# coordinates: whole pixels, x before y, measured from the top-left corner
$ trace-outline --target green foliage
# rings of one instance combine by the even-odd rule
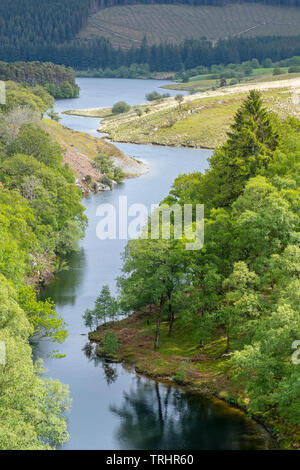
[[[109,286],[105,285],[102,288],[100,293],[95,302],[94,309],[87,309],[83,316],[85,323],[85,325],[91,329],[96,328],[102,323],[106,324],[107,320],[114,321],[118,317],[119,311],[119,306],[117,302],[110,292]]]
[[[50,119],[55,121],[58,122],[62,119],[61,118],[59,114],[60,113],[55,112],[52,108],[47,114]]]
[[[112,166],[111,158],[108,156],[103,154],[99,154],[94,160],[94,166],[98,169],[99,169],[101,173],[105,174],[109,174],[111,172]]]
[[[25,340],[29,337],[28,336],[33,334],[33,327],[24,313],[18,302],[18,296],[11,283],[0,273],[0,297],[1,301],[0,320],[0,331],[5,329],[10,332],[11,335],[15,337],[19,337]]]
[[[279,137],[278,132],[274,127],[271,117],[267,111],[262,105],[260,94],[254,90],[250,92],[248,98],[237,112],[228,134],[228,139],[224,146],[217,150],[211,158],[210,163],[211,169],[208,174],[208,184],[215,187],[215,194],[213,198],[214,205],[218,207],[228,206],[240,195],[243,190],[245,183],[248,179],[257,175],[259,171],[267,167],[271,160],[274,151],[277,147],[279,142]]]
[[[299,246],[300,208],[299,188],[300,184],[300,122],[293,117],[281,122],[263,108],[259,94],[253,91],[238,111],[224,146],[216,150],[210,161],[210,168],[205,174],[195,173],[178,177],[165,201],[168,205],[205,203],[205,243],[203,249],[187,253],[182,243],[172,240],[131,240],[125,249],[123,273],[118,282],[120,293],[119,301],[125,312],[144,311],[152,323],[156,323],[156,347],[161,322],[176,318],[175,329],[187,324],[194,340],[198,342],[200,348],[218,337],[224,346],[224,357],[228,357],[228,370],[240,389],[249,399],[249,412],[262,414],[299,429],[299,365],[292,362],[292,343],[300,338],[300,250]],[[185,381],[185,372],[180,369],[174,378],[178,381]]]
[[[187,376],[189,372],[191,369],[191,365],[190,363],[186,361],[182,361],[178,369],[177,373],[173,376],[173,380],[179,384],[183,385],[184,384],[188,384],[189,382]]]
[[[263,67],[267,68],[271,68],[273,65],[273,63],[271,59],[267,57],[267,58],[264,59],[262,63]]]
[[[168,93],[160,94],[156,91],[154,91],[147,94],[146,93],[146,97],[147,101],[155,101],[163,99],[170,97],[170,94]]]
[[[152,240],[142,239],[140,240],[131,240],[128,244],[123,255],[124,261],[123,274],[118,280],[118,286],[121,293],[119,301],[123,312],[129,312],[140,309],[147,305],[153,305],[154,309],[157,313],[155,338],[154,347],[159,348],[159,337],[162,315],[167,311],[169,319],[169,332],[171,335],[175,317],[175,307],[179,307],[188,278],[183,271],[185,260],[185,253],[177,240]]]
[[[125,176],[122,170],[118,167],[114,167],[113,170],[113,178],[117,183],[121,183],[123,180]]]
[[[273,73],[274,76],[279,75],[283,73],[281,69],[279,67],[275,67],[277,68],[274,68]]]
[[[255,289],[258,283],[258,279],[256,274],[248,269],[247,265],[241,261],[234,264],[233,271],[229,277],[223,282],[223,287],[226,293],[224,300],[224,304],[217,313],[219,323],[224,325],[226,329],[227,341],[227,352],[230,352],[230,342],[232,331],[237,332],[237,327],[241,332],[245,326],[246,321],[260,316],[260,300],[258,295],[256,294]]]
[[[62,148],[56,143],[52,141],[50,135],[38,126],[33,124],[24,124],[15,140],[8,146],[6,151],[8,156],[12,156],[18,154],[30,155],[46,165],[56,167],[62,162]]]
[[[13,110],[18,107],[26,108],[39,113],[44,113],[48,108],[53,106],[54,102],[53,98],[42,88],[38,86],[33,87],[29,87],[18,84],[14,82],[6,82],[6,104],[4,105],[0,104],[0,110],[8,111]]]
[[[175,96],[175,100],[178,102],[179,106],[180,108],[181,106],[182,101],[183,103],[184,98],[182,94],[178,94]]]
[[[289,73],[300,73],[300,66],[294,65],[296,66],[293,66],[289,67],[288,72]]]
[[[8,279],[12,281],[17,285],[21,284],[26,276],[31,271],[29,251],[34,258],[39,251],[40,245],[34,232],[36,225],[34,215],[27,202],[16,190],[10,191],[0,187],[0,217],[1,221],[0,244],[0,272]]]
[[[115,103],[112,108],[112,113],[115,114],[120,114],[125,113],[129,111],[131,107],[127,103],[123,101],[118,101],[120,102]]]
[[[299,392],[299,365],[292,364],[290,359],[292,339],[299,336],[299,313],[286,305],[282,305],[273,310],[268,316],[259,322],[251,344],[247,345],[240,351],[236,351],[232,360],[236,379],[245,382],[251,401],[250,406],[251,411],[264,411],[275,408],[279,414],[293,424],[299,424],[299,408],[297,404],[297,396]]]
[[[27,107],[22,107],[18,106],[18,107],[11,109],[6,113],[0,114],[0,139],[5,146],[16,138],[22,127],[26,123],[34,123],[36,124],[40,122],[40,115],[36,112],[32,110]]]
[[[42,379],[39,375],[43,372],[40,363],[33,364],[31,356],[32,352],[30,347],[22,338],[13,336],[8,328],[0,329],[0,340],[4,341],[6,349],[6,365],[0,365],[0,387],[1,391],[0,402],[0,450],[23,450],[52,449],[61,444],[68,438],[66,420],[64,414],[68,409],[70,404],[67,387],[63,386],[57,381],[49,379]]]
[[[83,214],[83,209],[80,203],[81,197],[78,190],[74,184],[68,182],[58,169],[52,169],[41,163],[32,157],[21,155],[17,155],[3,161],[2,165],[3,179],[8,188],[13,188],[17,185],[23,197],[28,201],[35,215],[40,239],[49,253],[54,252],[62,255],[74,250],[76,241],[83,235],[84,219]]]
[[[189,90],[192,90],[195,85],[204,87],[206,82],[210,82],[213,83],[213,80],[220,80],[223,87],[227,82],[227,80],[231,79],[229,83],[231,85],[237,84],[244,79],[248,80],[249,75],[255,74],[256,76],[269,74],[274,64],[272,62],[268,69],[264,70],[257,59],[250,60],[248,60],[241,63],[240,62],[225,64],[214,64],[209,67],[204,67],[200,65],[187,70],[182,70],[176,73],[175,79],[183,81],[183,77],[190,79],[190,85]],[[277,68],[279,68],[281,73],[285,73],[285,70],[279,67],[286,67],[286,61],[284,60],[276,63]],[[179,89],[178,87],[173,89]]]
[[[105,180],[102,176],[102,183],[111,186],[112,182],[112,180],[117,181],[115,182],[120,183],[123,181],[124,177],[125,176],[123,172],[120,168],[115,166],[110,156],[102,154],[99,154],[94,160],[94,165],[107,179]]]
[[[28,338],[34,331],[33,324],[38,317],[42,318],[49,308],[49,304],[36,301],[33,291],[29,288],[25,288],[20,294],[16,293],[11,283],[6,280],[4,276],[0,275],[0,340],[5,343],[6,355],[5,365],[0,364],[0,450],[19,450],[46,449],[53,448],[67,440],[67,428],[64,413],[68,408],[70,403],[67,388],[56,381],[42,379],[40,375],[43,371],[40,363],[33,364],[31,347],[27,344]],[[31,311],[22,310],[24,305]],[[35,312],[32,316],[31,307]],[[53,310],[51,316],[55,317]]]
[[[92,327],[96,327],[96,325],[94,321],[94,314],[93,310],[90,309],[86,309],[85,313],[83,315],[84,322],[86,327],[87,327],[91,330],[94,328]]]
[[[142,78],[152,78],[152,74],[150,71],[148,64],[138,64],[134,63],[129,66],[123,65],[117,68],[112,69],[108,67],[104,69],[100,68],[91,69],[85,70],[81,70],[76,72],[76,76],[79,77],[107,78],[129,78],[133,79]]]
[[[107,331],[104,338],[103,347],[105,355],[111,358],[114,358],[118,349],[118,341],[116,336],[115,333],[110,330],[107,330]]]
[[[137,116],[140,116],[138,117],[142,116],[143,112],[141,108],[135,108],[134,111],[136,112]]]
[[[60,84],[50,83],[46,83],[43,85],[44,87],[50,95],[57,99],[64,99],[77,98],[79,95],[79,88],[75,83],[71,83],[68,81],[64,81]]]
[[[37,301],[36,294],[32,288],[28,286],[21,288],[18,293],[18,302],[20,306],[25,313],[30,323],[34,329],[34,334],[42,333],[47,336],[51,337],[55,341],[60,343],[65,341],[67,335],[66,326],[64,322],[54,309],[54,302],[50,299],[43,301]]]
[[[75,98],[79,96],[79,88],[75,82],[75,78],[72,69],[64,66],[51,63],[33,62],[24,62],[10,63],[0,62],[0,80],[7,81],[9,80],[31,86],[36,94],[42,98],[48,93],[56,99],[71,98]]]
[[[223,62],[228,64],[242,61],[251,61],[255,56],[260,62],[269,57],[273,60],[285,59],[299,53],[299,39],[297,27],[299,20],[298,12],[299,0],[280,0],[280,18],[278,18],[278,0],[268,0],[252,3],[247,0],[243,1],[243,5],[227,5],[226,9],[218,7],[224,5],[224,0],[189,0],[172,1],[175,12],[171,14],[169,5],[162,5],[162,0],[140,0],[141,4],[158,3],[152,6],[152,16],[144,15],[145,5],[126,7],[127,15],[123,15],[123,6],[132,3],[128,0],[66,0],[62,3],[57,0],[48,1],[16,0],[12,3],[7,0],[2,0],[0,7],[0,57],[8,62],[27,60],[52,61],[58,64],[64,64],[80,69],[101,69],[109,71],[133,64],[149,64],[150,71],[179,71],[196,67],[200,63],[205,66]],[[96,22],[96,34],[86,34],[82,29],[88,22],[89,14],[95,10],[100,18],[115,15],[106,22],[104,18],[97,29],[97,19],[91,18],[92,28]],[[263,28],[251,29],[249,38],[239,32],[247,30],[252,22],[252,18],[261,18],[266,23]],[[134,14],[135,22],[140,21],[133,38],[134,28],[128,38],[128,20],[132,15],[132,8],[138,9],[138,14]],[[124,35],[106,31],[108,24],[118,24],[119,32],[125,27]],[[140,31],[145,31],[151,42],[144,41],[140,42]],[[157,7],[159,8],[161,20],[157,28]],[[216,45],[204,37],[218,38]],[[62,72],[55,74],[55,78],[60,78],[66,74]],[[38,80],[38,74],[31,74],[32,81]],[[113,7],[103,11],[97,12],[98,8]],[[106,37],[100,35],[104,28]],[[113,45],[106,36],[113,38]],[[47,72],[51,75],[52,69],[48,67]],[[202,5],[201,9],[192,7]],[[187,36],[192,39],[184,40]],[[194,14],[189,13],[192,8]],[[126,72],[120,72],[125,76]]]
[[[38,283],[45,270],[53,269],[60,262],[60,258],[77,248],[78,239],[82,236],[86,220],[80,203],[81,195],[68,168],[63,166],[62,150],[40,126],[40,115],[53,104],[53,100],[43,88],[36,86],[32,88],[8,83],[8,104],[3,107],[0,116],[0,259],[0,340],[5,342],[6,362],[0,366],[0,450],[13,450],[54,449],[68,439],[65,413],[70,405],[67,387],[56,381],[42,378],[44,372],[39,361],[33,362],[29,340],[34,335],[47,335],[52,341],[61,342],[67,337],[66,326],[49,299],[42,301],[38,299],[35,291],[30,285]]]

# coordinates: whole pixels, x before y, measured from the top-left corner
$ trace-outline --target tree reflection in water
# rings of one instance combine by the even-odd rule
[[[78,292],[83,281],[84,277],[86,262],[85,251],[81,249],[73,252],[65,259],[65,264],[64,268],[56,273],[56,279],[51,282],[44,288],[40,289],[39,299],[44,300],[49,297],[55,299],[55,303],[59,310],[66,305],[75,305]]]
[[[118,367],[117,364],[110,363],[106,361],[102,358],[99,358],[96,353],[96,345],[89,342],[87,342],[82,349],[86,357],[88,358],[89,362],[93,362],[95,367],[97,367],[101,364],[107,385],[110,385],[116,381],[118,377],[118,373],[117,371]]]
[[[137,377],[129,393],[125,392],[122,406],[110,406],[111,412],[120,418],[120,423],[116,437],[120,444],[120,448],[127,449],[165,449],[259,449],[267,448],[271,445],[266,435],[265,440],[260,426],[248,419],[241,413],[233,410],[222,403],[216,403],[196,393],[190,392],[184,392],[179,388],[162,384],[141,377]],[[230,419],[227,418],[230,412]]]
[[[128,393],[124,391],[122,405],[110,405],[110,411],[121,420],[115,436],[118,442],[118,449],[145,449],[151,450],[162,449],[166,450],[203,449],[240,449],[244,450],[273,448],[273,442],[266,432],[259,425],[247,418],[243,413],[230,407],[224,403],[214,401],[195,392],[187,391],[173,385],[167,385],[133,374],[132,385]],[[114,384],[118,385],[118,373],[122,374],[128,367],[125,365],[109,363],[95,354],[96,346],[88,342],[83,349],[89,361],[93,363],[95,367],[101,366],[104,378],[109,386]]]
[[[113,365],[104,361],[102,365],[105,378],[108,385],[110,385],[115,382],[116,382],[117,378],[118,378],[117,367],[116,365]]]

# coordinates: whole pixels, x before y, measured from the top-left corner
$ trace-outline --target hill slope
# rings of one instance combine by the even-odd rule
[[[226,132],[234,114],[250,90],[256,89],[261,91],[268,108],[283,118],[290,116],[300,117],[299,105],[300,87],[300,77],[289,80],[282,80],[258,83],[249,83],[186,96],[180,107],[174,98],[168,98],[162,101],[140,106],[142,112],[141,117],[133,110],[121,115],[108,117],[101,121],[100,132],[105,133],[114,141],[142,144],[154,144],[172,146],[182,146],[198,148],[215,148],[223,144],[226,138]]]
[[[88,39],[94,39],[100,36],[104,36],[111,40],[112,44],[116,47],[128,48],[134,45],[138,47],[141,43],[145,34],[150,44],[158,44],[162,42],[180,43],[187,38],[199,38],[203,36],[213,40],[221,39],[231,36],[286,36],[299,34],[300,20],[300,7],[285,7],[252,3],[244,3],[242,4],[229,4],[222,7],[214,6],[195,6],[175,4],[127,5],[101,9],[97,12],[89,16],[87,23],[77,37]]]
[[[300,18],[300,0],[114,0],[54,0],[50,3],[46,0],[0,0],[0,59],[7,62],[28,61],[52,62],[58,64],[64,64],[80,70],[99,68],[113,68],[148,63],[151,71],[180,71],[183,65],[187,68],[192,68],[200,64],[207,65],[218,63],[238,63],[255,58],[261,61],[268,57],[275,61],[300,54],[300,35],[296,36],[299,30]],[[218,38],[225,38],[230,36],[230,40],[217,42],[217,47],[213,47]],[[141,42],[146,33],[150,46]],[[185,38],[198,38],[189,41],[183,42]],[[201,39],[204,35],[209,39],[205,41]],[[290,35],[294,35],[294,40],[290,41]]]

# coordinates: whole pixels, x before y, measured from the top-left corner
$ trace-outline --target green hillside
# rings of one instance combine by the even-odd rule
[[[196,6],[172,4],[125,5],[102,9],[88,17],[87,23],[79,33],[79,38],[92,39],[101,36],[107,37],[115,47],[129,48],[133,45],[139,46],[145,33],[150,44],[158,44],[162,42],[180,43],[187,38],[199,38],[204,36],[212,40],[222,39],[231,36],[247,37],[252,36],[286,36],[299,34],[300,20],[300,7],[277,6],[254,3],[224,5],[223,7],[213,6]]]
[[[300,54],[300,35],[298,34],[300,21],[300,0],[121,0],[40,0],[0,0],[0,60],[7,62],[50,62],[60,65],[70,66],[77,70],[108,68],[113,69],[134,64],[148,64],[151,71],[161,72],[181,70],[183,65],[187,69],[202,65],[238,63],[256,58],[261,62],[267,58],[277,61]],[[145,34],[149,42],[142,42]],[[290,40],[292,34],[294,39]]]

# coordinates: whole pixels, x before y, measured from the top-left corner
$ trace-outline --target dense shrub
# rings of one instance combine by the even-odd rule
[[[112,113],[115,114],[120,114],[128,112],[130,109],[131,108],[130,105],[123,101],[118,101],[120,102],[115,103],[112,108]]]

